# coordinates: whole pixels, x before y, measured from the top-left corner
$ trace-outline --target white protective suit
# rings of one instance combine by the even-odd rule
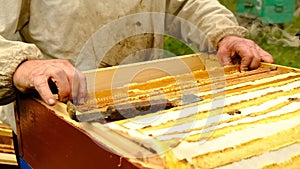
[[[162,48],[162,34],[166,33],[186,41],[200,44],[202,39],[200,34],[204,33],[213,47],[217,47],[218,42],[225,36],[229,35],[244,36],[247,32],[247,30],[239,26],[233,14],[216,0],[69,0],[0,0],[0,104],[3,105],[12,102],[15,98],[16,91],[13,85],[12,78],[14,72],[19,64],[26,60],[33,59],[52,59],[56,58],[67,59],[81,70],[91,69],[91,68],[117,65],[123,63],[143,61],[160,58],[160,54],[154,50],[149,52],[144,49],[157,48]],[[11,119],[12,114],[6,115],[1,111],[0,116],[7,116],[3,119]],[[16,41],[18,36],[21,41]]]

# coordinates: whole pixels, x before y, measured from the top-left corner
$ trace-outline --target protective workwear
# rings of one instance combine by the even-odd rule
[[[117,65],[125,63],[137,62],[161,58],[161,54],[163,34],[168,34],[189,43],[202,44],[204,39],[208,40],[212,47],[216,48],[220,40],[227,35],[244,36],[248,31],[244,28],[239,26],[233,14],[216,0],[124,0],[120,1],[108,0],[74,0],[70,1],[60,0],[0,0],[0,97],[0,104],[6,104],[14,100],[16,91],[13,85],[12,76],[19,64],[30,59],[67,59],[73,64],[81,70]],[[201,36],[205,35],[205,39]],[[15,41],[19,38],[20,41]]]

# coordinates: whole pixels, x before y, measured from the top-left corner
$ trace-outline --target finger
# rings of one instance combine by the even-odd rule
[[[50,71],[49,69],[50,75],[51,80],[55,83],[58,89],[58,97],[59,101],[66,102],[68,101],[70,96],[71,90],[70,83],[66,74],[64,70],[57,68],[52,67]]]
[[[56,66],[59,65],[64,68],[65,73],[67,76],[69,83],[70,88],[69,99],[73,100],[73,102],[77,104],[77,103],[81,104],[85,103],[87,95],[87,91],[86,80],[85,76],[80,72],[74,68],[72,64],[66,60],[55,60],[54,62]]]
[[[85,103],[87,94],[86,79],[84,75],[79,71],[75,69],[71,63],[65,60],[57,60],[60,61],[56,64],[59,64],[64,67],[64,69],[67,75],[71,87],[71,91],[69,99],[73,99],[73,103],[80,104],[81,104]]]
[[[75,104],[79,104],[79,100],[78,96],[80,92],[80,85],[79,74],[77,73],[78,72],[74,70],[74,72],[70,79],[71,82],[70,82],[72,86],[71,90],[72,90],[71,94],[71,98],[69,99],[73,100],[74,105]]]
[[[79,80],[80,84],[78,97],[79,99],[79,104],[84,104],[86,102],[87,96],[87,86],[86,77],[82,74],[80,72]]]
[[[260,66],[261,58],[258,56],[254,56],[249,66],[250,69],[255,69],[259,67]]]
[[[76,102],[78,104],[84,104],[86,101],[87,94],[87,90],[86,79],[84,75],[77,71],[76,72],[75,78],[76,77],[77,77],[73,82],[73,84],[74,88],[72,89],[73,101],[74,102]]]
[[[240,67],[241,71],[245,71],[249,70],[250,67],[251,69],[251,63],[253,67],[256,67],[258,63],[257,64],[257,59],[253,59],[256,57],[258,57],[259,59],[258,53],[254,50],[256,50],[256,45],[251,42],[253,41],[246,41],[250,44],[248,45],[238,45],[234,46],[235,50],[240,57],[241,55],[241,65]],[[252,62],[253,60],[253,64]]]
[[[262,59],[262,61],[263,61],[267,63],[274,63],[274,60],[271,54],[270,54],[264,50],[260,48],[259,49],[260,55]]]
[[[274,63],[274,60],[272,56],[270,55],[263,55],[262,58],[263,61],[267,63]]]
[[[259,51],[260,48],[256,45],[255,46],[251,48],[253,57],[250,64],[249,63],[249,68],[251,69],[255,69],[259,67],[260,66],[261,58]]]
[[[33,84],[34,84],[35,89],[39,94],[44,101],[48,104],[51,105],[55,105],[56,101],[56,100],[51,91],[48,85],[48,77],[44,76],[36,76],[38,77],[34,78]]]
[[[217,53],[217,56],[221,62],[221,63],[223,66],[232,65],[233,63],[232,64],[231,52],[229,50],[222,47],[221,49],[220,47]]]
[[[247,71],[248,70],[248,66],[251,64],[253,57],[253,55],[240,55],[242,56],[240,69],[242,70],[240,71]]]

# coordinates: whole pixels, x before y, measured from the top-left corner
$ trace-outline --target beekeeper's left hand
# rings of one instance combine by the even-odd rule
[[[264,50],[253,41],[248,39],[235,36],[227,36],[220,41],[218,45],[218,49],[217,56],[220,60],[223,65],[224,66],[228,65],[232,65],[234,61],[237,57],[241,57],[241,65],[240,69],[241,71],[245,71],[258,68],[261,62],[274,63],[273,57],[267,52]]]

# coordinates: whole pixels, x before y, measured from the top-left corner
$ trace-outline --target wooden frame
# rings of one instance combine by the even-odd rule
[[[112,137],[115,139],[122,139],[122,137],[103,129],[104,138],[108,135],[107,139],[103,139],[103,143],[97,143],[76,123],[70,119],[66,110],[66,105],[62,103],[58,103],[57,105],[52,107],[47,105],[40,99],[24,95],[19,95],[17,102],[17,113],[16,115],[19,145],[19,154],[32,168],[81,168],[99,168],[100,166],[106,168],[135,168],[144,164],[135,163],[133,158],[131,162],[111,152],[118,151],[108,145]],[[168,74],[176,75],[199,69],[205,69],[204,65],[201,60],[204,58],[208,59],[210,55],[203,54],[200,59],[199,55],[192,55],[174,58],[146,62],[95,70],[84,72],[87,78],[89,91],[108,89],[112,86],[114,76],[118,71],[122,72],[133,73],[142,70],[138,76],[131,80],[135,82],[140,82],[165,76]],[[117,83],[112,87],[119,87],[126,83],[128,78],[120,75]],[[184,66],[184,69],[180,69],[177,65]],[[107,152],[107,147],[112,149]],[[158,71],[159,68],[164,71]]]

